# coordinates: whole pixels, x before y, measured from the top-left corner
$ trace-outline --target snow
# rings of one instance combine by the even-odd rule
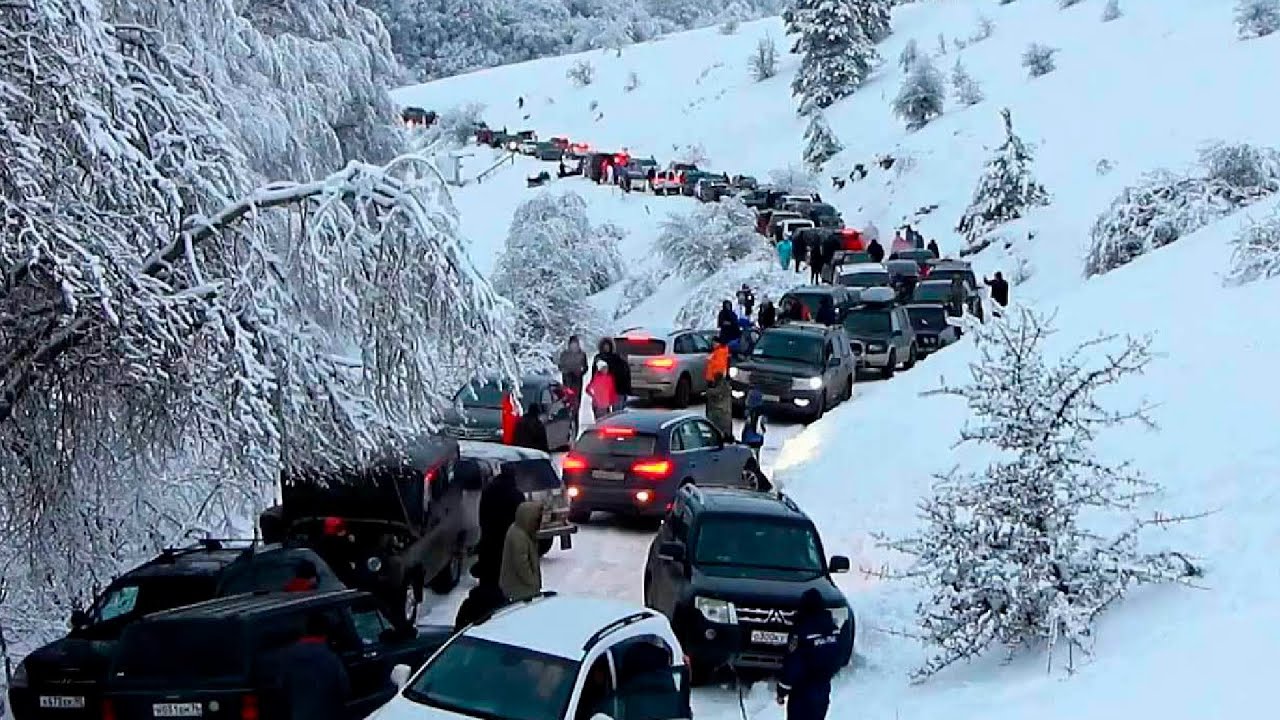
[[[1146,375],[1107,391],[1118,403],[1150,398],[1158,431],[1124,430],[1103,436],[1098,446],[1108,461],[1131,458],[1167,489],[1155,502],[1161,511],[1211,513],[1154,535],[1153,543],[1192,551],[1207,571],[1198,588],[1144,589],[1111,608],[1097,627],[1095,656],[1069,677],[1046,672],[1043,655],[1033,651],[1004,665],[998,656],[955,668],[922,685],[910,685],[907,674],[923,662],[926,651],[909,638],[920,591],[858,571],[838,578],[859,617],[857,660],[837,681],[832,717],[998,719],[1266,717],[1274,651],[1280,646],[1280,584],[1274,562],[1280,543],[1273,510],[1280,499],[1280,406],[1270,382],[1280,349],[1270,316],[1280,299],[1280,280],[1224,287],[1231,239],[1239,228],[1277,208],[1276,200],[1263,201],[1097,278],[1082,279],[1090,226],[1121,190],[1157,167],[1184,168],[1211,139],[1275,146],[1276,102],[1260,82],[1280,64],[1280,36],[1238,41],[1229,4],[1187,0],[1124,0],[1120,18],[1103,24],[1101,0],[1059,8],[1055,2],[956,1],[908,4],[894,11],[894,34],[878,47],[882,57],[895,58],[913,37],[925,52],[935,52],[936,36],[969,39],[982,12],[995,23],[992,37],[934,59],[950,68],[958,56],[987,98],[968,108],[948,98],[942,115],[912,132],[891,112],[904,73],[893,62],[881,66],[858,92],[826,109],[825,118],[845,150],[827,164],[819,189],[851,225],[894,229],[907,220],[953,255],[963,242],[952,230],[1003,132],[999,109],[1011,108],[1016,133],[1035,150],[1034,173],[1053,201],[1000,228],[1013,248],[998,243],[974,258],[976,272],[1030,276],[1012,287],[1013,300],[1058,313],[1051,350],[1065,349],[1100,332],[1151,334],[1159,359]],[[620,57],[599,52],[504,67],[398,90],[397,101],[435,109],[476,100],[487,104],[490,126],[535,129],[667,160],[691,146],[701,147],[714,169],[764,177],[802,158],[804,123],[788,90],[799,58],[781,54],[778,76],[756,83],[747,59],[766,35],[787,46],[779,19],[742,24],[735,36],[698,30],[627,48]],[[961,381],[974,354],[966,341],[887,381],[860,385],[854,400],[804,430],[769,433],[765,467],[815,519],[831,552],[851,556],[860,568],[896,567],[901,559],[878,546],[873,534],[906,535],[920,527],[916,509],[937,471],[981,467],[989,458],[981,448],[953,448],[967,411],[954,399],[919,396],[946,378]],[[574,549],[545,558],[546,586],[595,596],[639,600],[641,564],[653,533],[598,519],[575,536]],[[476,265],[485,271],[538,163],[522,160],[485,183],[455,191]],[[574,179],[551,182],[588,195],[593,223],[613,222],[631,231],[622,248],[631,271],[652,267],[650,244],[666,211],[688,211],[693,200],[622,193]],[[696,283],[673,275],[617,325],[668,325],[692,297]],[[725,720],[738,716],[737,697],[715,688],[695,693],[696,717]],[[1020,58],[1031,42],[1059,49],[1054,72],[1029,80]],[[751,719],[783,717],[759,685],[745,699]],[[583,58],[596,65],[596,80],[584,89],[571,86],[564,71]],[[856,162],[871,174],[836,191],[829,176],[845,176]],[[622,294],[617,286],[594,298],[604,308]],[[457,595],[434,610],[451,621]],[[874,163],[885,153],[898,159],[887,172]],[[641,84],[629,93],[622,88],[633,71]]]

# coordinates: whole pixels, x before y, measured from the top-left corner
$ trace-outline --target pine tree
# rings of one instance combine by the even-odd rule
[[[749,58],[749,65],[752,76],[758,83],[773,77],[777,74],[777,48],[772,36],[759,39],[755,52]]]
[[[915,129],[922,127],[934,118],[942,114],[946,92],[944,78],[927,55],[922,55],[915,60],[894,102],[894,112],[907,122],[908,128]]]
[[[904,47],[899,56],[898,61],[899,66],[902,72],[906,73],[910,71],[912,67],[920,57],[920,53],[917,41],[913,37]]]
[[[967,238],[972,249],[988,231],[1001,224],[1022,217],[1027,208],[1049,204],[1049,193],[1034,178],[1031,169],[1033,158],[1031,151],[1013,131],[1011,113],[1007,107],[1001,110],[1006,138],[987,165],[975,191],[970,205],[959,220],[956,229]]]
[[[953,70],[951,79],[956,100],[962,105],[968,107],[982,102],[985,98],[984,94],[976,80],[972,78],[962,64],[961,59],[957,58]]]
[[[802,114],[817,109],[823,109],[854,92],[868,76],[878,56],[860,18],[865,16],[866,0],[840,0],[798,0],[797,5],[785,15],[789,34],[798,35],[791,51],[802,55],[801,65],[792,84],[793,95],[800,99],[799,110]]]
[[[878,43],[889,37],[891,33],[891,10],[895,0],[853,0],[857,20],[872,43]]]
[[[823,165],[834,156],[843,150],[843,146],[835,136],[821,112],[814,112],[810,117],[810,121],[805,133],[806,145],[804,153],[804,162],[815,173],[821,172]]]

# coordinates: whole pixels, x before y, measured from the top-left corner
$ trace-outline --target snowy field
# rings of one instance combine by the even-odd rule
[[[1049,0],[999,5],[991,0],[908,4],[894,15],[894,35],[881,46],[886,62],[861,91],[827,111],[827,118],[846,150],[827,166],[840,174],[887,152],[900,162],[838,192],[824,184],[823,193],[853,223],[893,227],[934,203],[937,210],[917,217],[918,227],[952,253],[961,242],[951,231],[1001,130],[998,109],[1010,107],[1016,131],[1035,146],[1035,172],[1054,202],[1005,228],[1032,277],[1013,289],[1014,300],[1057,313],[1056,349],[1101,333],[1151,334],[1160,357],[1145,376],[1108,391],[1108,400],[1151,399],[1159,430],[1123,430],[1102,437],[1099,448],[1109,461],[1130,458],[1167,489],[1155,505],[1169,513],[1211,511],[1207,517],[1151,535],[1154,545],[1182,548],[1197,556],[1207,572],[1198,588],[1141,589],[1107,613],[1098,628],[1096,654],[1072,676],[1046,672],[1044,654],[1034,650],[1005,665],[998,654],[914,687],[906,677],[925,657],[917,643],[896,632],[912,630],[917,590],[855,572],[839,579],[859,616],[858,659],[839,679],[831,717],[888,720],[1160,717],[1165,720],[1268,717],[1271,658],[1280,646],[1280,576],[1273,561],[1280,544],[1274,510],[1280,500],[1280,403],[1268,380],[1280,356],[1272,315],[1280,297],[1277,281],[1224,289],[1230,239],[1241,224],[1274,208],[1273,200],[1219,222],[1100,278],[1081,280],[1089,227],[1119,190],[1154,168],[1186,166],[1204,142],[1217,139],[1277,146],[1277,100],[1263,83],[1280,64],[1280,36],[1239,42],[1226,0],[1122,0],[1123,18],[1103,24],[1101,0],[1087,0],[1063,10]],[[505,67],[400,90],[398,101],[438,109],[473,101],[486,103],[489,125],[557,134],[667,160],[687,145],[701,145],[714,169],[760,175],[799,160],[804,141],[788,88],[798,60],[784,53],[777,77],[758,84],[748,77],[747,58],[761,37],[771,36],[786,50],[780,20],[744,24],[735,36],[700,30],[625,49]],[[942,379],[965,381],[973,347],[964,343],[887,382],[860,385],[858,397],[802,432],[774,433],[768,461],[785,487],[817,520],[830,552],[852,556],[855,567],[878,568],[900,560],[878,548],[872,534],[907,535],[919,526],[916,509],[936,472],[979,467],[989,458],[980,450],[952,448],[968,412],[954,400],[920,397]],[[546,562],[547,585],[560,590],[639,599],[641,562],[650,534],[599,522],[578,534],[572,552],[554,552]],[[922,130],[908,133],[888,108],[902,78],[895,59],[909,39],[935,53],[942,34],[948,51],[934,60],[945,73],[959,56],[988,99],[969,109],[954,106]],[[539,164],[525,160],[485,183],[455,192],[475,262],[486,272],[500,248],[512,212],[530,193],[523,181]],[[615,222],[631,231],[623,255],[646,263],[657,217],[693,201],[630,195],[568,179],[551,183],[551,192],[573,187],[589,199],[593,222]],[[1030,81],[1018,60],[1031,41],[1059,48],[1056,72]],[[729,690],[709,689],[696,694],[698,718],[736,718],[738,702]],[[687,289],[672,281],[634,318],[653,323],[682,305]],[[575,89],[564,73],[578,59],[588,59],[598,70],[593,85]],[[783,717],[759,685],[746,700],[751,718]],[[994,36],[958,51],[952,41],[973,34],[980,11],[994,22]],[[1009,270],[1015,259],[998,247],[976,258],[977,270]],[[456,596],[437,609],[439,619],[450,617]],[[640,85],[623,90],[632,72]]]

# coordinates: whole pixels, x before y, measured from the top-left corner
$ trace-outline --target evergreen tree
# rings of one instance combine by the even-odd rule
[[[824,164],[843,149],[842,145],[834,135],[821,112],[815,112],[810,116],[810,121],[805,133],[806,145],[804,153],[804,162],[815,173],[820,172]]]
[[[936,117],[942,114],[946,91],[944,78],[927,55],[921,55],[915,59],[894,102],[894,112],[907,122],[908,128],[915,129],[923,126]]]
[[[917,41],[913,38],[905,45],[898,58],[898,63],[901,70],[905,73],[910,72],[912,67],[920,57],[920,53]]]
[[[759,82],[772,78],[777,74],[777,47],[771,36],[759,39],[755,52],[749,58],[749,65],[753,79]]]
[[[789,34],[798,35],[791,51],[802,55],[801,65],[792,84],[793,95],[799,98],[801,114],[824,108],[853,93],[869,75],[877,54],[861,20],[865,15],[865,4],[857,4],[863,0],[798,0],[797,5],[785,15]]]
[[[1035,180],[1031,171],[1033,159],[1031,151],[1013,131],[1010,110],[1006,108],[1001,110],[1006,138],[987,165],[975,191],[970,205],[959,220],[956,229],[968,239],[971,247],[990,230],[1001,224],[1022,217],[1027,207],[1049,204],[1049,195],[1045,188]]]
[[[952,72],[951,79],[956,100],[962,105],[968,107],[982,102],[985,98],[984,94],[976,80],[970,76],[958,57]]]
[[[878,43],[890,36],[891,32],[891,10],[895,0],[852,0],[857,20],[871,42]]]

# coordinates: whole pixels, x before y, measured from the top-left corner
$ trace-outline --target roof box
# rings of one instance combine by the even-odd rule
[[[897,296],[896,291],[890,287],[877,286],[863,289],[860,294],[860,301],[866,303],[892,303],[896,301]]]

